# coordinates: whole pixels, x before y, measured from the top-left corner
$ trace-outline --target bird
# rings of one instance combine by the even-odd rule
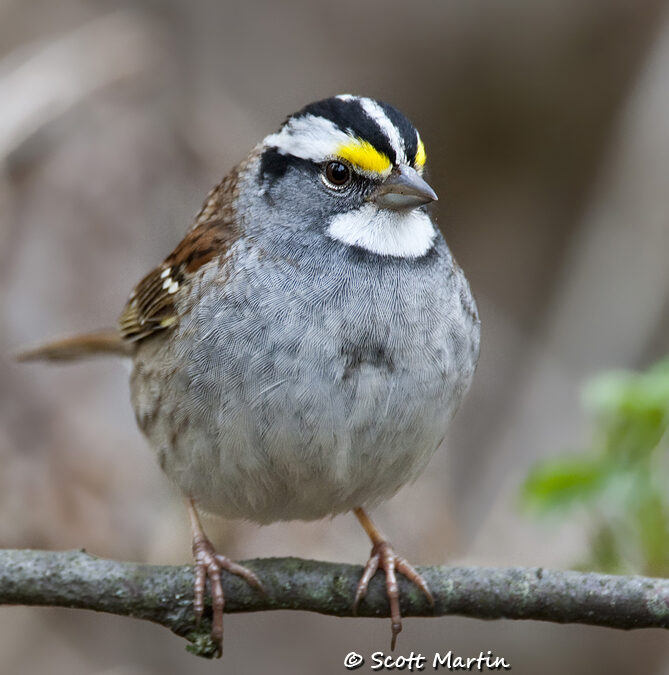
[[[434,603],[427,583],[372,522],[368,511],[417,478],[445,437],[450,422],[471,383],[479,355],[480,323],[475,299],[432,214],[437,195],[426,179],[426,148],[416,127],[394,106],[371,98],[344,94],[311,103],[286,118],[213,188],[178,246],[134,287],[114,329],[57,340],[22,353],[21,360],[64,361],[99,355],[117,355],[131,359],[130,393],[137,424],[154,452],[159,466],[183,495],[190,519],[195,567],[194,614],[198,622],[203,615],[207,582],[212,596],[212,637],[218,656],[222,654],[224,597],[221,579],[224,572],[240,576],[261,593],[263,585],[254,572],[217,552],[202,528],[199,512],[264,524],[280,521],[315,520],[353,511],[373,545],[355,593],[355,611],[377,570],[383,572],[390,611],[392,649],[402,628],[397,574],[405,575]]]

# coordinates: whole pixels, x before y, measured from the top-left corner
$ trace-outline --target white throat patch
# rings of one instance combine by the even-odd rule
[[[335,216],[329,226],[328,233],[330,237],[348,245],[357,246],[376,254],[407,258],[418,258],[425,254],[432,247],[436,234],[435,228],[429,216],[421,210],[396,211],[379,208],[373,204],[367,204],[353,211]]]

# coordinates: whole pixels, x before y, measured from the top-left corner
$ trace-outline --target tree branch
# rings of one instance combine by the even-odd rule
[[[459,615],[482,619],[527,619],[566,623],[572,622],[623,629],[669,627],[669,580],[652,578],[545,570],[541,568],[510,568],[442,567],[419,568],[434,594],[435,608],[431,608],[420,591],[404,579],[400,580],[403,616]],[[55,606],[86,609],[143,619],[163,625],[191,642],[190,650],[201,656],[213,656],[206,622],[196,629],[192,614],[193,570],[192,566],[159,566],[100,559],[81,551],[55,552],[20,550],[0,550],[0,604]],[[338,616],[351,616],[355,588],[363,569],[357,566],[289,558],[255,560],[243,562],[260,576],[268,595],[264,598],[237,577],[227,574],[223,578],[227,612],[244,612],[283,609],[303,610]],[[359,606],[359,616],[388,617],[388,607],[381,575],[377,575],[370,585],[368,596]]]

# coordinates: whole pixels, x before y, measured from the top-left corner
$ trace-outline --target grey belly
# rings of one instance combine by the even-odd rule
[[[359,363],[354,373],[344,373],[337,379],[317,374],[314,364],[303,363],[298,369],[278,369],[271,383],[263,380],[215,398],[215,405],[203,392],[221,390],[207,378],[186,379],[176,371],[172,376],[186,387],[189,403],[184,403],[183,395],[162,398],[159,412],[145,429],[164,469],[186,495],[193,496],[210,512],[262,522],[293,519],[316,519],[363,505],[371,505],[389,497],[419,474],[440,443],[460,397],[463,383],[439,378],[419,379],[409,369],[391,372],[375,364]],[[135,376],[136,401],[148,397],[141,392],[151,387],[151,377],[145,372]],[[143,416],[139,405],[138,420]]]

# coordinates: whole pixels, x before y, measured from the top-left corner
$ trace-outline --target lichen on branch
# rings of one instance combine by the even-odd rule
[[[632,576],[617,576],[569,571],[552,571],[539,568],[499,568],[434,566],[418,568],[430,587],[436,603],[432,609],[421,591],[404,579],[400,579],[402,616],[434,616],[457,615],[483,619],[528,619],[564,623],[578,623],[622,629],[649,628],[669,628],[669,580]],[[188,649],[201,656],[213,656],[215,650],[209,639],[207,621],[195,627],[192,608],[193,596],[193,566],[161,566],[100,559],[81,551],[52,552],[27,550],[0,550],[0,605],[56,606],[92,610],[147,620],[164,626],[191,643]],[[292,558],[250,560],[243,563],[259,576],[267,593],[264,597],[237,577],[225,573],[223,579],[227,612],[244,612],[292,609],[345,617],[353,616],[352,605],[362,567]],[[382,576],[378,573],[370,585],[368,595],[359,605],[357,617],[388,617],[388,606]]]

